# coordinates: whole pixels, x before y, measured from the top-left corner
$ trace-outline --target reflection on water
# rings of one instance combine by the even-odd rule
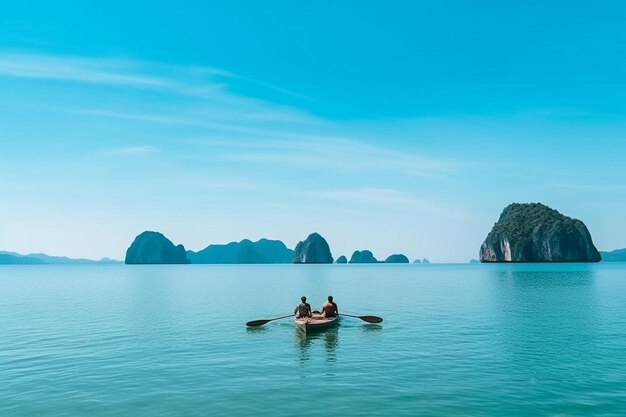
[[[326,358],[328,362],[336,362],[336,350],[339,344],[339,329],[337,328],[328,329],[320,332],[308,333],[296,328],[295,333],[295,344],[298,350],[300,361],[304,362],[309,360],[312,353],[315,354],[311,349],[312,349],[322,343],[326,352]]]
[[[326,362],[333,363],[337,361],[339,349],[339,334],[341,326],[318,332],[311,332],[307,333],[297,328],[294,333],[294,340],[298,355],[299,361],[303,364],[311,360],[317,359],[323,354],[322,349],[324,349]],[[361,325],[344,327],[344,331],[352,333],[360,332],[372,335],[381,331],[384,327],[380,324],[373,324],[370,323]]]
[[[0,416],[28,417],[37,415],[107,417],[114,415],[181,417],[208,414],[235,417],[259,417],[318,416],[328,410],[343,417],[377,415],[424,416],[615,416],[626,415],[626,312],[626,264],[601,264],[593,265],[434,265],[426,267],[404,266],[271,265],[247,266],[194,265],[174,266],[7,266],[0,269]],[[330,293],[341,301],[342,311],[370,309],[386,319],[382,324],[367,324],[357,318],[343,318],[338,329],[306,334],[297,331],[292,320],[275,321],[259,327],[246,329],[246,320],[291,311],[291,301],[304,294],[313,300],[322,300]]]
[[[383,329],[383,326],[380,324],[368,323],[362,326],[362,327],[365,332],[377,332]]]
[[[566,271],[562,270],[498,271],[492,283],[494,292],[491,298],[499,324],[497,328],[498,340],[503,359],[509,361],[508,365],[524,364],[519,374],[535,381],[552,381],[557,373],[561,379],[591,377],[593,374],[582,372],[578,364],[583,356],[589,364],[598,359],[588,352],[593,352],[598,338],[598,308],[595,287],[595,274],[593,269],[585,269],[584,265],[580,267],[565,265]],[[526,369],[533,369],[532,376],[525,374]],[[571,270],[576,267],[581,269]]]
[[[263,326],[257,326],[255,327],[246,327],[246,332],[249,334],[253,334],[267,332],[269,329],[267,327]]]

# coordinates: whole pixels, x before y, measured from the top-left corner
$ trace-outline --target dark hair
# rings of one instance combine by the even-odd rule
[[[301,299],[302,302],[306,302],[306,297],[304,296],[302,296]]]
[[[331,295],[329,296],[328,297],[328,301],[331,302],[333,301],[333,296]]]

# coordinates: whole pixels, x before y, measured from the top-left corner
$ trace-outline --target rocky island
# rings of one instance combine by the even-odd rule
[[[293,251],[287,248],[283,241],[275,240],[261,239],[256,242],[245,239],[239,242],[233,242],[223,245],[213,244],[198,252],[191,251],[187,251],[187,256],[191,263],[196,264],[261,264],[292,263]]]
[[[336,263],[341,264],[345,264],[347,263],[347,259],[346,257],[342,255],[337,258]]]
[[[126,252],[125,263],[128,264],[185,264],[190,263],[186,255],[185,249],[183,245],[175,245],[161,233],[150,231],[146,231],[137,236]]]
[[[589,231],[582,221],[568,217],[545,205],[538,203],[530,204],[512,204],[505,208],[480,248],[480,262],[597,262],[601,260],[600,254],[594,245]]]
[[[379,262],[373,255],[371,251],[367,250],[360,251],[358,250],[353,253],[349,262],[350,263],[377,263]]]
[[[384,263],[409,263],[409,260],[405,255],[401,254],[395,254],[391,255],[385,259]]]
[[[317,233],[311,233],[305,241],[300,241],[297,245],[294,251],[292,261],[293,263],[302,264],[306,264],[333,263],[333,258],[328,244],[324,238]]]

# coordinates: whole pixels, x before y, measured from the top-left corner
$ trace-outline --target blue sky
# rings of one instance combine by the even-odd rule
[[[586,223],[601,251],[626,246],[626,186],[624,162],[626,155],[626,7],[620,2],[601,2],[590,8],[587,2],[299,2],[110,2],[98,6],[61,2],[14,2],[2,7],[0,27],[0,249],[96,258],[107,256],[121,259],[134,236],[144,230],[158,230],[190,249],[247,238],[277,238],[292,246],[315,230],[327,238],[335,256],[370,248],[379,259],[398,252],[439,261],[465,261],[477,256],[479,246],[504,206],[512,202],[543,202]]]

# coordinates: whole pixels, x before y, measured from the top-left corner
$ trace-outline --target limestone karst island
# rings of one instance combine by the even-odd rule
[[[594,245],[589,231],[582,221],[568,217],[540,203],[531,204],[512,204],[504,209],[499,219],[486,238],[480,249],[480,262],[599,262],[602,257]]]
[[[479,256],[480,262],[486,263],[505,262],[522,263],[545,262],[599,262],[602,258],[601,253],[596,249],[589,231],[582,221],[568,217],[541,203],[518,204],[514,203],[506,207],[480,247]],[[247,239],[223,245],[213,244],[197,252],[186,250],[182,244],[176,245],[161,233],[150,231],[146,231],[137,236],[126,252],[125,264],[261,264],[284,263],[309,264],[331,264],[334,260],[329,244],[319,233],[312,233],[304,240],[299,242],[293,250],[288,248],[282,241],[264,239],[254,242]],[[343,254],[337,258],[336,263],[343,264],[409,263],[409,259],[401,253],[390,254],[384,261],[379,261],[370,250],[355,250],[349,260]],[[610,260],[624,259],[620,250],[603,254]],[[416,259],[413,263],[429,263],[426,259]]]
[[[324,237],[317,233],[312,233],[304,240],[299,242],[293,250],[288,248],[283,242],[276,240],[261,239],[256,242],[245,239],[239,242],[232,242],[224,245],[212,244],[197,252],[186,250],[182,244],[176,245],[161,233],[152,231],[146,231],[138,235],[127,250],[125,260],[125,264],[279,264],[284,263],[307,264],[331,264],[334,260],[329,244]],[[384,263],[375,259],[371,251],[354,251],[349,263]],[[402,254],[393,254],[386,258],[385,263],[409,263],[408,258]],[[336,263],[348,263],[347,258],[343,255],[338,257]]]

